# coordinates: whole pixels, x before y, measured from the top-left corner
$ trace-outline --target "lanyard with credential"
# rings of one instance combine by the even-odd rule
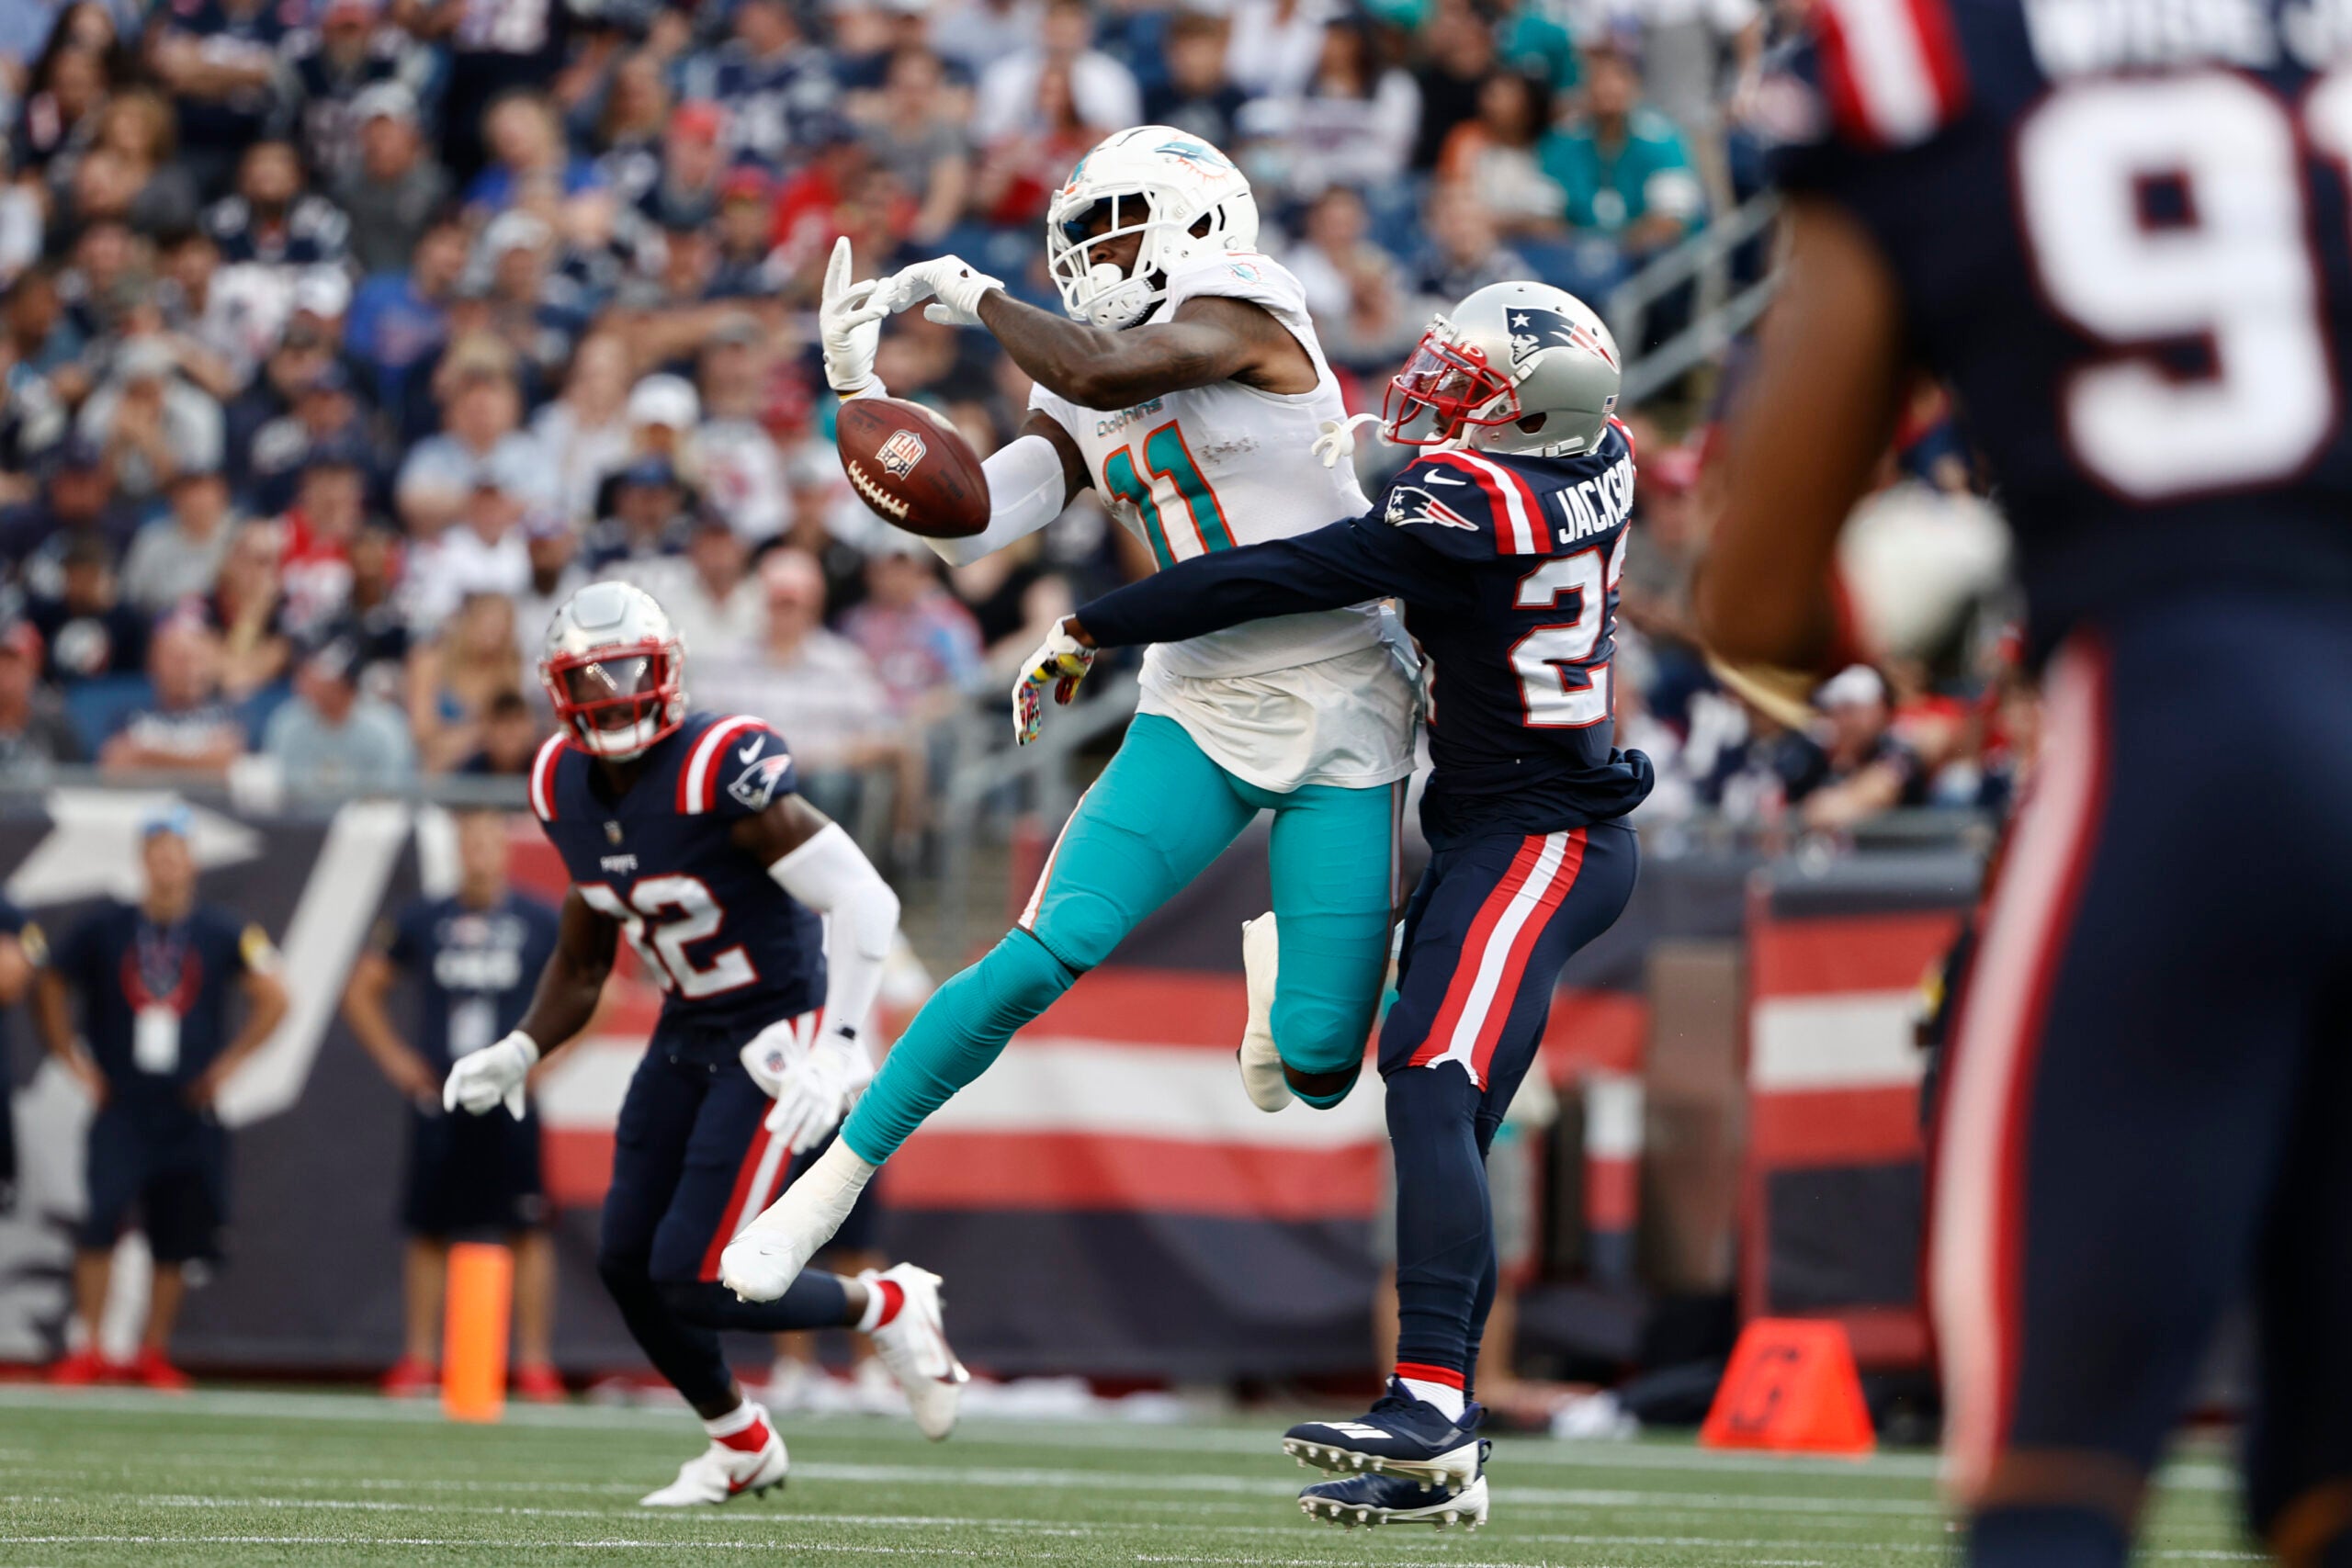
[[[143,918],[138,924],[131,950],[124,954],[123,985],[133,1013],[133,1066],[143,1074],[168,1075],[176,1070],[179,1060],[181,1019],[194,1003],[201,975],[189,952],[184,922],[161,930]]]

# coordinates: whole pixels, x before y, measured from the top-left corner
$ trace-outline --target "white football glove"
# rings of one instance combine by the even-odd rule
[[[854,262],[850,239],[845,235],[836,239],[825,271],[819,319],[826,379],[833,390],[844,398],[878,394],[884,390],[873,376],[880,330],[880,315],[853,315],[880,286],[881,279],[852,282]]]
[[[787,1068],[777,1089],[775,1103],[765,1121],[766,1129],[785,1138],[791,1153],[801,1154],[820,1143],[833,1131],[876,1073],[870,1055],[851,1032],[839,1031],[816,1042]]]
[[[1334,468],[1341,459],[1352,458],[1357,445],[1353,427],[1365,423],[1380,423],[1381,416],[1375,413],[1357,413],[1337,421],[1322,421],[1319,427],[1321,433],[1310,448],[1327,469]]]
[[[1082,645],[1057,621],[1043,645],[1023,662],[1023,672],[1012,692],[1013,719],[1017,745],[1026,745],[1037,739],[1041,730],[1044,691],[1051,685],[1057,705],[1068,705],[1097,657],[1097,650]]]
[[[1001,280],[979,272],[959,257],[949,255],[909,266],[885,280],[862,307],[850,310],[846,319],[854,321],[896,312],[929,298],[937,301],[927,308],[924,316],[935,323],[967,327],[981,326],[978,311],[982,297],[991,289],[1003,289]]]
[[[530,1037],[516,1030],[492,1044],[462,1056],[454,1065],[445,1083],[442,1098],[445,1111],[483,1115],[502,1103],[517,1122],[525,1115],[525,1086],[528,1073],[540,1058],[540,1049]]]

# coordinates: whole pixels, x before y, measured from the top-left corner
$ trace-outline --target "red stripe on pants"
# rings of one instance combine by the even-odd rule
[[[1470,995],[1487,945],[1502,913],[1525,883],[1543,852],[1544,835],[1526,837],[1502,878],[1483,903],[1461,951],[1446,996],[1429,1034],[1409,1058],[1408,1066],[1426,1066],[1444,1054]]]

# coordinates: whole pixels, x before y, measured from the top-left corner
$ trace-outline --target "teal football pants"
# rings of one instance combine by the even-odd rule
[[[1310,784],[1284,795],[1244,783],[1211,761],[1174,719],[1137,716],[1112,763],[1081,800],[1054,849],[1022,920],[982,959],[942,986],[901,1035],[844,1126],[842,1136],[862,1159],[879,1165],[943,1102],[989,1067],[1014,1033],[1103,959],[1133,928],[1207,867],[1261,809],[1274,811],[1269,853],[1281,957],[1271,1025],[1284,1063],[1306,1074],[1342,1071],[1361,1064],[1385,975],[1396,881],[1396,831],[1404,783],[1355,789]]]

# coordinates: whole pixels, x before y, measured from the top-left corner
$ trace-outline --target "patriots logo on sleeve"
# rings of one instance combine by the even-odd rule
[[[1510,310],[1508,317],[1514,365],[1548,347],[1578,347],[1596,355],[1615,368],[1618,363],[1605,343],[1584,324],[1558,311],[1523,306]]]
[[[764,810],[771,802],[779,782],[792,761],[789,753],[780,751],[756,759],[727,786],[729,795],[750,811]]]
[[[1424,523],[1446,528],[1476,532],[1480,525],[1447,504],[1427,489],[1397,483],[1389,490],[1384,514],[1385,521],[1393,525]],[[1437,475],[1424,475],[1435,483]]]

